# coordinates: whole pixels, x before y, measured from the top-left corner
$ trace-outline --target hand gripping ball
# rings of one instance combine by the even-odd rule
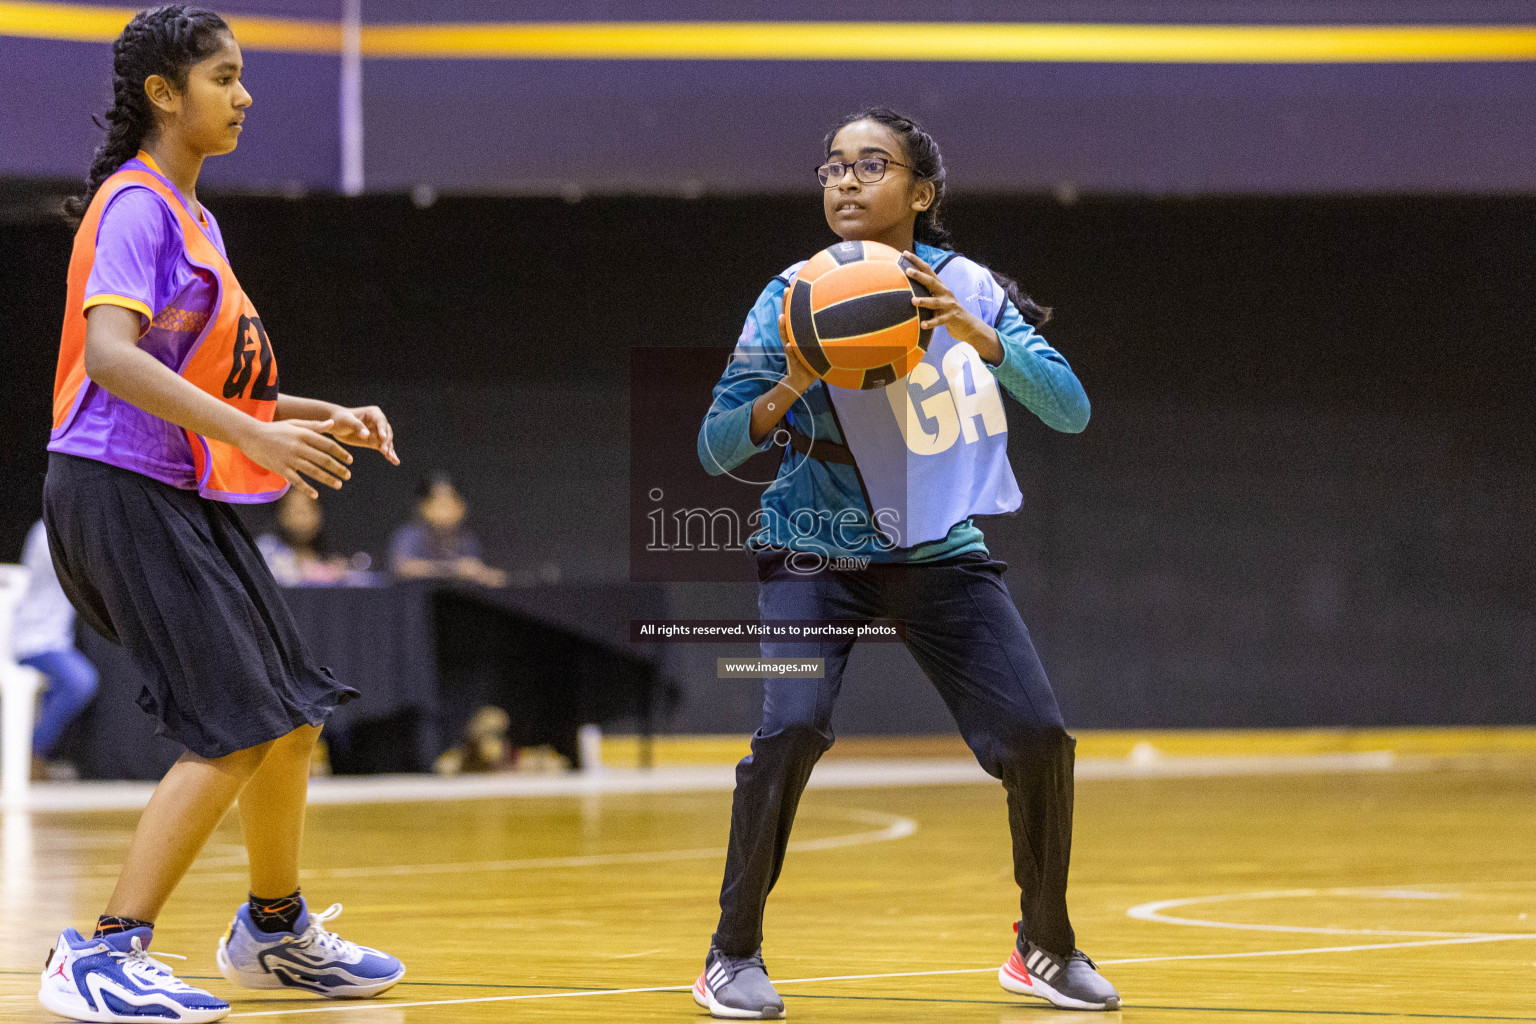
[[[931,330],[920,328],[920,308],[911,304],[914,296],[929,296],[929,290],[905,275],[909,262],[895,248],[873,241],[844,241],[822,251],[805,263],[791,284],[785,299],[789,344],[798,351],[809,367],[829,384],[850,389],[882,388],[907,375],[922,359],[930,343]]]

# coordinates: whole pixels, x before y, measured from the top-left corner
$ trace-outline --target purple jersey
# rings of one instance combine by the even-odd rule
[[[94,263],[86,288],[84,307],[110,303],[138,311],[141,319],[140,348],[177,372],[216,310],[219,286],[212,274],[192,264],[187,257],[177,217],[161,197],[147,188],[128,186],[112,197],[99,223]],[[184,429],[148,413],[87,380],[77,413],[50,441],[48,449],[125,467],[184,490],[197,488],[190,442]],[[203,209],[203,227],[209,239],[222,254],[226,251],[215,218]],[[123,167],[163,176],[152,163],[134,158]]]

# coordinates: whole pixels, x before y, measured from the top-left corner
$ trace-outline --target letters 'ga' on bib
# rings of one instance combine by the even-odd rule
[[[876,522],[885,536],[901,548],[944,538],[955,524],[971,516],[1014,512],[1021,506],[1023,498],[1006,455],[1007,425],[1000,386],[973,346],[955,340],[943,326],[935,329],[926,356],[907,376],[882,389],[854,390],[826,386],[841,431],[854,456]],[[963,257],[949,255],[937,268],[939,277],[967,310],[989,324],[996,323],[1007,294],[985,268]],[[896,511],[896,518],[878,515],[883,508]]]
[[[272,349],[256,310],[240,286],[227,261],[187,210],[176,191],[157,174],[133,169],[118,171],[106,180],[95,195],[75,236],[68,277],[68,296],[54,391],[52,436],[57,437],[72,422],[89,385],[84,366],[86,327],[84,295],[94,262],[99,223],[111,197],[125,187],[146,187],[160,196],[176,216],[188,260],[213,275],[218,293],[213,313],[176,372],[210,395],[266,423],[274,420],[278,393],[278,372]],[[260,466],[232,445],[187,430],[200,496],[232,503],[259,503],[279,498],[289,486],[285,478]]]

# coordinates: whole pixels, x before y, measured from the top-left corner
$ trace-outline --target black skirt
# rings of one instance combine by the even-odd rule
[[[140,707],[160,721],[159,732],[205,758],[216,758],[284,736],[301,725],[322,725],[335,707],[359,695],[315,663],[264,560],[233,507],[107,463],[51,452],[44,491],[44,520],[60,584],[84,620],[106,638],[126,648],[148,681],[137,698]]]

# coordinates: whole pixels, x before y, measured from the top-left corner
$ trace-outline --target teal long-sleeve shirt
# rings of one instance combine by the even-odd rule
[[[933,562],[972,552],[987,552],[983,533],[970,518],[954,524],[944,538],[907,548],[892,548],[874,526],[855,467],[810,458],[790,449],[780,466],[775,481],[762,493],[763,525],[747,540],[750,547],[779,547],[816,552],[831,558],[868,557],[877,562]],[[712,476],[730,472],[755,454],[772,448],[772,432],[755,446],[750,439],[751,404],[783,378],[788,368],[777,325],[788,283],[779,276],[764,289],[751,311],[727,369],[713,389],[714,400],[702,424],[697,446],[700,463]],[[988,367],[1004,390],[1055,430],[1075,433],[1085,429],[1091,412],[1087,395],[1065,359],[1034,331],[1011,302],[1005,302],[995,327],[1005,354],[1001,364]],[[824,382],[811,386],[786,418],[803,434],[845,444],[836,424]],[[947,251],[918,243],[917,256],[934,266]]]

